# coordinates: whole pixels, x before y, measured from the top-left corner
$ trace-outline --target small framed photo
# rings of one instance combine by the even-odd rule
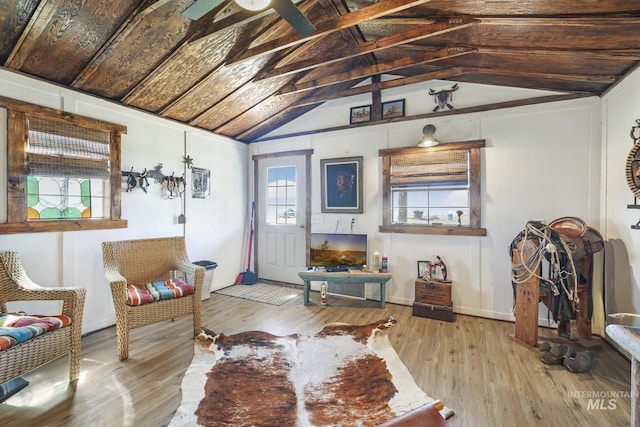
[[[428,280],[430,279],[431,269],[431,262],[427,260],[423,261],[417,261],[417,265],[418,277],[423,279]]]
[[[210,194],[210,170],[196,167],[192,167],[192,197],[202,199],[208,199]]]
[[[372,105],[363,105],[365,106],[352,107],[350,110],[350,124],[365,122],[371,121],[371,115]]]
[[[363,213],[362,196],[362,164],[363,156],[357,157],[326,159],[320,159],[321,179],[321,212],[326,213]]]
[[[401,100],[396,100],[382,103],[382,119],[388,119],[398,117],[403,117],[405,114],[405,100],[403,99]]]

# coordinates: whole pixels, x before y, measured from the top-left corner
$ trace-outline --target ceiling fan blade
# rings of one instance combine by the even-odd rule
[[[272,0],[272,7],[303,37],[306,37],[315,31],[315,27],[313,25],[302,13],[291,0]]]
[[[182,12],[182,15],[193,20],[198,20],[210,11],[225,1],[223,0],[198,0]]]

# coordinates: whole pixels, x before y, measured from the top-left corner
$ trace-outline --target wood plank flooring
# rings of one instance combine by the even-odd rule
[[[515,324],[461,315],[452,323],[412,316],[412,307],[389,304],[382,310],[375,301],[352,300],[329,296],[328,306],[319,306],[319,295],[312,291],[310,306],[302,306],[302,295],[279,307],[215,294],[203,304],[203,324],[213,331],[231,334],[249,330],[261,330],[282,335],[294,333],[313,334],[330,322],[361,324],[392,316],[399,320],[390,333],[391,342],[420,387],[432,397],[440,399],[456,413],[449,421],[453,427],[542,426],[630,426],[630,362],[606,344],[595,352],[594,365],[589,373],[572,374],[560,366],[548,366],[541,363],[537,353],[509,340]],[[63,358],[24,376],[31,384],[0,406],[0,425],[13,427],[66,426],[165,426],[170,422],[181,398],[180,385],[193,353],[190,318],[183,317],[174,321],[141,328],[131,332],[130,359],[118,362],[114,327],[83,336],[81,378],[75,386],[68,385],[67,359]],[[541,340],[555,333],[540,327]]]

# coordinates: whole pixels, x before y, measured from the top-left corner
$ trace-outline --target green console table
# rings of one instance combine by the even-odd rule
[[[305,269],[298,272],[299,277],[304,281],[304,305],[308,305],[309,299],[310,281],[322,281],[342,283],[351,283],[364,285],[366,283],[379,283],[380,287],[380,307],[385,308],[385,286],[392,276],[390,273],[383,273],[365,272],[356,270],[347,272],[330,272],[309,270]]]

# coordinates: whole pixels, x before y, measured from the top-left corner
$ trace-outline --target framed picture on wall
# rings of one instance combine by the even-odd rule
[[[192,184],[192,197],[194,198],[205,199],[209,198],[210,192],[210,170],[196,167],[192,167],[192,176],[191,180]]]
[[[325,213],[363,213],[362,198],[362,161],[363,157],[356,157],[325,159],[320,160],[321,176],[321,211]]]
[[[350,124],[365,122],[371,121],[371,113],[372,105],[366,105],[364,106],[352,107],[350,110]]]
[[[405,114],[405,100],[403,99],[401,100],[396,100],[382,103],[382,119],[388,119],[398,117],[403,117]]]

